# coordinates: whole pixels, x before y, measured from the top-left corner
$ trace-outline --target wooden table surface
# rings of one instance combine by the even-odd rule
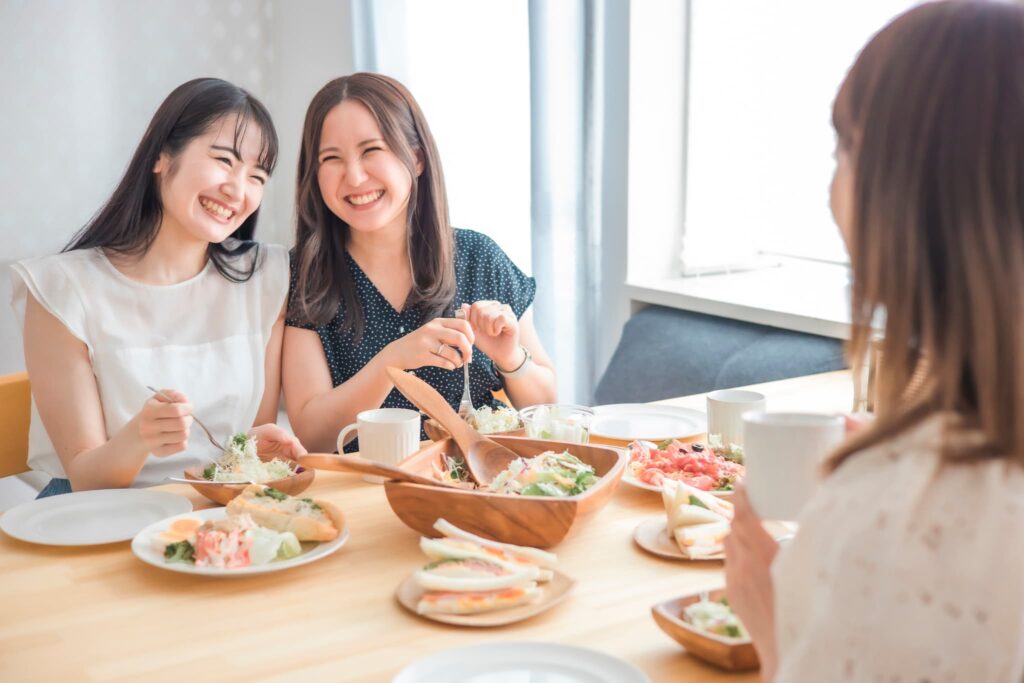
[[[306,494],[331,500],[344,510],[351,536],[347,544],[331,557],[293,569],[258,576],[222,579],[172,573],[142,563],[131,553],[128,542],[83,548],[46,547],[20,542],[0,533],[0,681],[160,681],[217,680],[386,682],[414,660],[445,649],[495,641],[545,641],[590,647],[624,659],[643,670],[653,682],[755,681],[755,674],[728,674],[689,656],[656,626],[649,613],[651,604],[723,583],[721,562],[689,563],[658,559],[638,549],[631,540],[634,527],[642,520],[663,513],[659,495],[622,484],[610,503],[556,549],[560,570],[577,580],[569,598],[549,611],[521,623],[490,629],[470,629],[434,623],[407,612],[394,601],[395,587],[426,560],[418,547],[418,537],[391,512],[381,486],[365,483],[356,475],[320,471]],[[838,372],[753,386],[767,395],[769,410],[847,411],[852,403],[850,375]],[[189,497],[197,509],[210,504],[186,485],[160,487]],[[662,402],[704,410],[703,395]]]

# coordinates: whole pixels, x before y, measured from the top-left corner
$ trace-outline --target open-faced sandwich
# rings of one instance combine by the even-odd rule
[[[298,555],[302,550],[301,541],[332,541],[344,526],[343,516],[337,508],[328,502],[296,498],[262,485],[250,485],[227,506],[225,518],[202,522],[193,518],[183,518],[172,523],[169,528],[155,536],[153,541],[167,562],[179,562],[227,570],[264,564]]]
[[[676,542],[683,555],[691,559],[703,559],[720,555],[723,551],[724,540],[728,533],[733,514],[733,504],[727,501],[680,481],[665,480],[662,485],[662,496],[667,515],[666,525],[668,533]]]
[[[550,580],[552,576],[551,567],[558,561],[554,554],[536,549],[495,542],[473,535],[439,518],[434,527],[446,536],[440,539],[421,538],[421,548],[432,561],[419,570],[413,578],[424,591],[417,605],[418,613],[472,614],[510,608],[540,599],[542,589],[538,584]]]
[[[340,510],[330,502],[290,496],[270,487],[255,484],[247,487],[226,506],[229,515],[248,514],[260,526],[282,532],[292,532],[301,541],[330,541],[337,537],[344,525],[344,519]]]

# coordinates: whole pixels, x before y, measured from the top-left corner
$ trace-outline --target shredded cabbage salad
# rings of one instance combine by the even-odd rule
[[[738,618],[733,612],[725,598],[719,601],[711,601],[706,599],[687,605],[683,611],[683,618],[698,629],[729,638],[742,639],[749,639],[747,632]]]
[[[567,452],[558,453],[553,451],[548,451],[530,458],[518,458],[511,462],[508,468],[496,476],[488,488],[491,492],[535,496],[565,497],[580,494],[597,482],[599,478],[593,468]]]
[[[505,406],[493,409],[487,405],[472,411],[467,418],[467,422],[482,434],[492,434],[512,431],[520,428],[520,423],[518,412],[512,408]]]
[[[277,458],[265,463],[257,456],[256,440],[243,433],[238,433],[229,440],[227,450],[219,462],[211,465],[204,470],[203,474],[205,479],[218,482],[247,482],[262,483],[288,477],[294,474],[293,464]]]

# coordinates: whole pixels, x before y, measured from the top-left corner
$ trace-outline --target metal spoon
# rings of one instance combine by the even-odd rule
[[[193,414],[193,420],[205,433],[210,442],[221,452],[227,452],[227,449],[218,442],[213,436],[209,429]],[[146,388],[169,402],[175,402],[170,396],[159,390],[147,385]]]

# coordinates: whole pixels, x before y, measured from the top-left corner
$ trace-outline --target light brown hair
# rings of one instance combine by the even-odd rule
[[[427,319],[445,314],[450,309],[455,295],[454,234],[449,221],[447,199],[440,159],[432,134],[415,99],[401,83],[389,77],[372,73],[357,73],[329,81],[313,98],[306,113],[298,166],[296,200],[297,225],[294,266],[297,270],[297,280],[289,301],[289,317],[307,323],[322,325],[331,320],[343,303],[342,330],[353,330],[356,338],[362,337],[364,314],[356,297],[352,274],[344,256],[350,228],[327,207],[321,194],[318,179],[318,155],[324,120],[334,107],[347,100],[358,101],[370,111],[380,128],[386,144],[407,168],[412,178],[407,215],[407,235],[413,286],[405,306],[421,305]],[[417,172],[417,161],[422,161],[422,173]]]
[[[1024,6],[978,0],[929,3],[902,14],[870,40],[847,75],[835,101],[833,119],[841,147],[850,154],[854,183],[849,243],[852,274],[852,329],[848,355],[856,372],[869,345],[872,321],[885,316],[876,425],[845,444],[830,461],[833,469],[856,452],[891,437],[937,411],[956,411],[966,427],[980,431],[984,441],[968,450],[948,442],[944,456],[951,459],[1010,457],[1024,463],[1024,168]],[[919,392],[905,392],[916,371],[926,379]]]

